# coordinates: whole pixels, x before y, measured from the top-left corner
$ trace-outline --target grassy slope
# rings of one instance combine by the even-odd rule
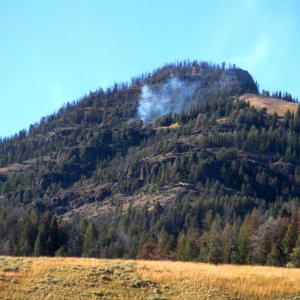
[[[276,98],[259,96],[252,94],[244,94],[239,98],[245,101],[250,103],[250,105],[256,107],[254,108],[260,109],[266,107],[267,109],[267,113],[271,115],[275,112],[277,112],[278,116],[283,117],[286,111],[289,110],[292,112],[294,112],[297,110],[298,104],[296,103],[284,101]]]
[[[198,263],[192,263],[161,261],[139,261],[109,260],[74,258],[22,258],[0,257],[0,299],[150,299],[267,299],[296,299],[300,298],[300,270],[280,268],[252,266],[213,265]]]

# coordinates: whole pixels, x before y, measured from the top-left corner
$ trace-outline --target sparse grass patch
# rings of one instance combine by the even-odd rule
[[[132,287],[137,288],[144,288],[148,287],[152,288],[156,286],[156,284],[147,279],[137,279],[132,283]]]
[[[126,272],[133,272],[133,267],[131,263],[121,261],[116,263],[115,263],[111,265],[111,269],[112,268],[116,270],[120,270]]]
[[[0,260],[0,272],[17,272],[19,271],[22,264],[23,260],[19,258],[15,258],[1,257]]]

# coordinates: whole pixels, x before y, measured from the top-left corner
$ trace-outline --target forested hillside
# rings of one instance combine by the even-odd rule
[[[232,66],[221,66],[200,62],[184,62],[165,66],[152,72],[133,79],[131,83],[116,84],[106,90],[99,89],[73,103],[66,104],[56,113],[44,118],[38,123],[10,138],[2,139],[0,145],[0,254],[29,255],[114,257],[193,260],[216,263],[244,263],[300,266],[300,109],[277,114],[274,109],[271,115],[266,108],[256,109],[243,99],[245,94],[259,95],[258,86],[248,72]],[[277,92],[273,96],[289,101],[294,101],[291,95]],[[264,90],[263,96],[270,97]]]

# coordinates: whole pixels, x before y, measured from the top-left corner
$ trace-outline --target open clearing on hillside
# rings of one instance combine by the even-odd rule
[[[16,163],[9,165],[10,166],[0,168],[0,175],[7,177],[18,173],[26,172],[32,169],[35,164],[36,164],[37,160],[37,158],[33,158],[25,161],[21,163]],[[44,156],[39,158],[39,159],[45,161],[49,161],[51,157],[47,156]]]
[[[179,129],[180,127],[179,123],[177,122],[168,126],[162,126],[154,128],[157,130],[162,130],[175,129]]]
[[[267,108],[267,114],[271,115],[275,112],[279,115],[277,116],[283,117],[286,111],[289,110],[294,113],[297,109],[298,105],[297,103],[289,102],[275,98],[269,97],[265,97],[252,94],[245,94],[240,97],[240,99],[245,101],[249,103],[252,107],[253,106],[258,109]]]
[[[194,299],[300,299],[300,269],[291,269],[270,267],[223,265],[212,265],[200,263],[159,261],[87,259],[83,258],[32,258],[0,257],[0,299],[132,299]]]

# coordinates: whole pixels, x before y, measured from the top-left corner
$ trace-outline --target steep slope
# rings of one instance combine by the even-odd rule
[[[115,85],[105,92],[101,89],[75,103],[64,105],[57,114],[42,118],[40,124],[31,125],[28,133],[23,130],[11,139],[5,139],[0,146],[0,161],[2,166],[0,174],[3,184],[2,189],[7,200],[18,198],[22,201],[26,193],[25,202],[31,205],[36,202],[43,207],[53,209],[58,206],[61,213],[76,209],[86,203],[102,201],[112,194],[111,190],[114,185],[114,179],[106,181],[104,191],[97,185],[82,184],[82,180],[93,177],[100,165],[117,156],[125,157],[130,149],[151,138],[157,134],[151,127],[143,127],[140,121],[139,108],[143,100],[143,89],[146,85],[152,92],[152,107],[148,106],[146,114],[153,116],[148,120],[152,121],[168,113],[183,112],[187,113],[209,99],[223,98],[248,92],[257,92],[257,88],[248,72],[238,69],[224,69],[204,63],[198,63],[194,62],[175,65],[168,65],[149,74],[133,79],[131,85],[125,84]],[[159,114],[155,114],[155,108],[167,99],[169,107],[165,106]],[[14,174],[24,183],[17,185],[11,182]],[[183,105],[181,109],[176,109],[180,100]],[[76,192],[77,186],[81,186],[79,195]],[[176,85],[170,84],[170,80],[176,80]],[[61,203],[68,203],[67,207],[61,207]],[[130,175],[121,175],[127,180]],[[72,205],[68,200],[72,194]],[[154,113],[150,111],[154,107]]]
[[[260,99],[256,85],[248,72],[237,68],[227,69],[205,63],[184,63],[162,67],[150,74],[133,79],[131,84],[116,84],[105,91],[100,89],[74,103],[65,105],[58,113],[42,119],[40,123],[30,127],[29,132],[23,131],[10,139],[4,139],[0,145],[1,178],[0,222],[0,252],[5,254],[90,256],[194,259],[213,262],[276,264],[297,263],[293,257],[300,228],[299,202],[300,192],[300,110],[277,116],[255,108]],[[277,100],[281,108],[286,104]],[[276,103],[275,98],[267,103]]]

